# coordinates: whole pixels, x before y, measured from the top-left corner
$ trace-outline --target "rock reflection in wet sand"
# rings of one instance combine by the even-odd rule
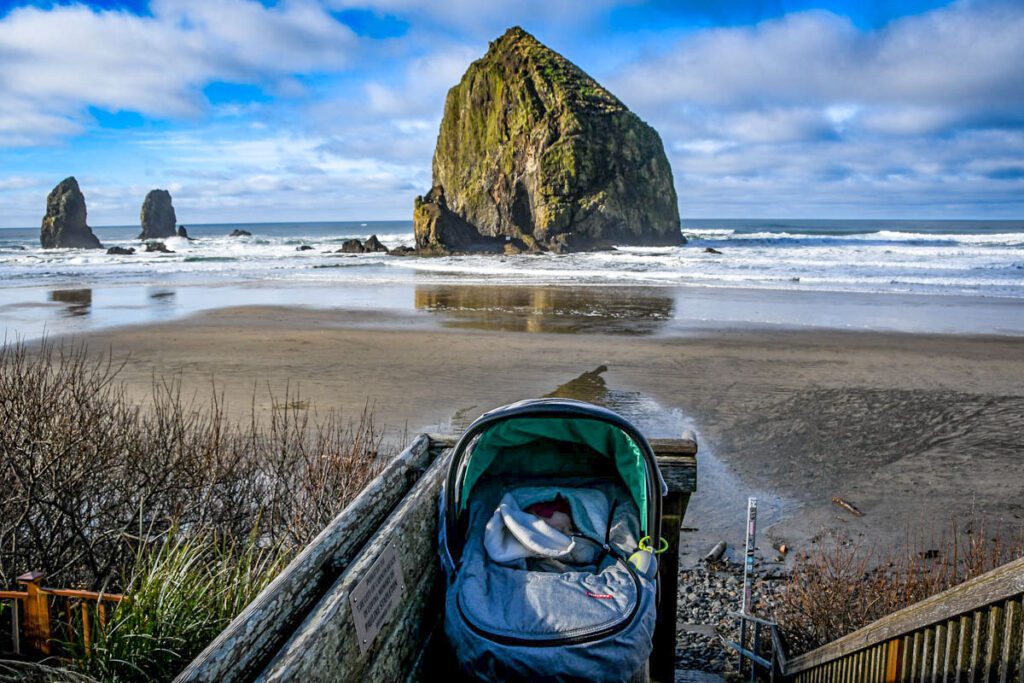
[[[674,316],[674,299],[657,293],[655,289],[647,291],[631,288],[627,297],[617,288],[530,287],[439,285],[417,287],[415,293],[415,309],[439,313],[444,316],[443,325],[451,327],[524,332],[563,333],[588,332],[633,335],[653,334]]]
[[[92,302],[92,289],[88,288],[84,289],[52,290],[48,293],[50,301],[67,304],[63,311],[64,315],[75,317],[87,316],[90,314]]]

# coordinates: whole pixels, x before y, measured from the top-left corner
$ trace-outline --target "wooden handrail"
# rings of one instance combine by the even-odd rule
[[[862,649],[897,638],[934,624],[1013,597],[1024,592],[1024,558],[1021,558],[880,619],[859,630],[791,660],[787,673],[795,674]]]
[[[104,600],[114,602],[120,602],[124,597],[120,594],[111,594],[89,591],[73,589],[57,589],[45,587],[40,589],[46,593],[57,597],[72,598],[90,600]]]
[[[178,683],[290,680],[403,680],[408,673],[439,666],[430,653],[443,612],[443,575],[437,556],[438,494],[447,471],[448,451],[458,438],[447,433],[417,436],[408,450],[391,464],[174,680]],[[661,535],[671,543],[658,568],[665,580],[654,637],[656,641],[651,666],[652,680],[672,681],[672,675],[659,677],[662,668],[674,669],[679,531],[691,492],[696,491],[696,440],[688,433],[682,438],[651,441],[668,491],[663,507]],[[401,571],[400,589],[406,595],[366,641],[360,641],[351,607],[354,590],[376,572],[386,549],[395,555],[386,561]]]
[[[41,586],[44,574],[38,570],[23,574],[16,580],[26,587],[26,591],[0,591],[0,600],[13,600],[11,644],[14,654],[21,654],[20,632],[24,633],[28,652],[42,655],[49,655],[54,637],[51,621],[52,598],[64,599],[64,620],[67,630],[63,639],[68,641],[74,630],[74,621],[71,601],[77,601],[81,614],[81,635],[86,654],[90,654],[93,627],[89,604],[94,601],[100,629],[106,628],[106,603],[119,603],[124,599],[124,595],[73,589],[60,589]]]

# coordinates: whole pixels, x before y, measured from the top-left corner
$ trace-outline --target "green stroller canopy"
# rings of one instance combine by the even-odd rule
[[[560,417],[513,417],[497,422],[485,430],[469,449],[458,509],[465,510],[474,486],[502,454],[514,454],[516,471],[523,474],[548,474],[573,470],[572,453],[556,452],[549,447],[553,443],[587,447],[590,451],[613,461],[615,468],[637,505],[643,534],[647,535],[649,496],[658,494],[647,490],[648,480],[644,456],[640,446],[618,426],[602,420],[583,417]]]

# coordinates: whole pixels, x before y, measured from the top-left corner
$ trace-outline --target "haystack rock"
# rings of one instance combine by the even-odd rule
[[[449,91],[433,160],[433,189],[414,203],[414,224],[417,246],[422,253],[490,251],[546,251],[587,250],[615,245],[679,245],[684,243],[671,169],[658,133],[588,75],[517,26],[490,44],[489,52],[471,65],[459,83]]]
[[[68,177],[56,186],[48,196],[46,213],[42,222],[40,239],[42,248],[103,248],[101,244],[87,224],[87,213],[85,200],[75,177]]]
[[[141,210],[140,217],[142,230],[138,238],[139,240],[159,239],[176,236],[176,216],[170,193],[163,189],[152,189],[146,196]]]

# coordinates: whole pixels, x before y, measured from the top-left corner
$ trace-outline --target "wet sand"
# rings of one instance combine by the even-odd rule
[[[1024,515],[1024,338],[754,329],[711,329],[676,335],[631,336],[593,324],[572,334],[530,333],[531,325],[429,324],[413,314],[243,306],[211,311],[167,323],[101,330],[83,337],[94,351],[107,350],[127,361],[122,375],[133,393],[145,398],[153,376],[180,376],[186,390],[207,397],[213,384],[226,395],[230,412],[247,416],[255,389],[258,412],[271,410],[270,394],[299,393],[315,411],[334,409],[355,416],[369,401],[377,420],[397,432],[458,428],[492,406],[556,392],[606,403],[640,422],[652,436],[674,436],[685,426],[696,429],[701,443],[699,488],[684,524],[697,530],[683,534],[687,560],[700,555],[719,538],[741,543],[746,495],[757,494],[762,501],[762,555],[772,557],[770,541],[804,549],[826,529],[840,529],[852,536],[891,545],[918,528],[936,534],[951,518],[983,520],[992,533],[1019,530]],[[832,504],[832,496],[841,496],[864,512],[857,518]],[[586,374],[604,364],[604,374]]]

